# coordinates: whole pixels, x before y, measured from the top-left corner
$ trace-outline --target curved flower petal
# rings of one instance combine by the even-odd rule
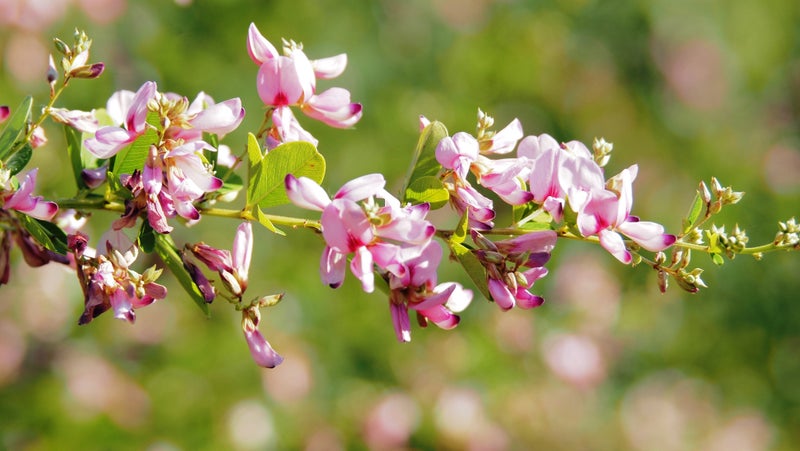
[[[343,53],[335,56],[315,60],[311,60],[312,67],[317,78],[324,79],[331,79],[340,75],[345,69],[347,65],[347,55]]]
[[[282,363],[283,359],[271,346],[267,340],[263,336],[258,329],[249,330],[245,328],[244,332],[247,343],[252,357],[256,364],[263,367],[272,368]]]
[[[358,103],[351,103],[349,90],[335,87],[329,89],[318,95],[310,96],[303,105],[302,109],[305,114],[330,126],[338,128],[347,128],[356,124],[362,116],[362,105]]]
[[[648,221],[639,221],[637,222],[627,221],[617,227],[617,230],[629,237],[642,247],[649,251],[656,252],[662,251],[672,245],[676,240],[675,235],[667,234],[664,233],[664,227],[660,224]]]
[[[604,229],[599,232],[600,244],[605,249],[621,262],[628,265],[632,260],[632,257],[630,253],[626,248],[622,237],[617,233],[608,229]]]
[[[260,65],[269,60],[279,56],[277,49],[261,34],[254,23],[251,23],[248,30],[247,45],[248,54],[255,63]]]
[[[359,201],[378,194],[384,187],[386,182],[382,174],[378,173],[374,173],[361,176],[347,182],[340,188],[334,196],[334,199],[347,199],[353,201]]]
[[[211,134],[224,135],[232,131],[238,127],[242,121],[245,115],[245,111],[242,105],[241,100],[237,97],[223,102],[212,105],[198,113],[189,123],[195,128]]]
[[[136,132],[131,132],[123,128],[112,126],[99,128],[94,137],[84,141],[85,148],[96,157],[104,159],[109,158],[134,141],[140,135]]]
[[[333,288],[338,288],[344,280],[346,267],[346,255],[337,251],[329,246],[326,246],[321,257],[320,272],[321,278],[323,282]]]
[[[297,178],[292,174],[287,174],[284,181],[288,198],[298,207],[319,211],[323,211],[331,202],[330,198],[323,188],[314,181],[306,177]]]

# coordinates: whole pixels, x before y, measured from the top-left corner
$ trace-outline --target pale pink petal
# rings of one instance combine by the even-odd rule
[[[378,173],[374,173],[361,176],[347,182],[335,194],[334,199],[348,199],[352,201],[360,201],[377,194],[384,188],[386,182],[382,174]]]
[[[371,293],[374,289],[373,259],[371,253],[366,249],[368,248],[362,246],[356,249],[355,254],[350,265],[352,273],[361,281],[363,290],[368,293]]]
[[[436,306],[429,309],[419,310],[418,312],[428,320],[445,330],[450,330],[454,328],[459,324],[460,320],[459,316],[454,314],[443,306]]]
[[[298,178],[291,174],[287,174],[284,181],[288,198],[297,206],[302,208],[319,211],[323,211],[331,202],[330,198],[323,188],[314,181],[306,177],[302,177]]]
[[[532,159],[539,158],[542,153],[552,149],[559,149],[559,144],[554,138],[547,134],[543,134],[538,136],[526,136],[519,144],[517,154],[521,157],[526,157]]]
[[[138,138],[139,134],[135,132],[131,132],[119,127],[109,126],[111,127],[103,127],[97,130],[95,137],[85,140],[84,144],[87,150],[95,156],[104,159],[109,158],[117,153],[125,147],[130,144]]]
[[[252,227],[249,222],[244,222],[238,226],[234,237],[233,246],[231,252],[231,256],[233,267],[241,281],[247,281],[248,277],[248,273],[251,261],[253,244]]]
[[[261,99],[266,105],[278,107],[297,104],[304,96],[306,91],[310,90],[309,86],[304,86],[297,70],[297,63],[293,59],[283,56],[279,56],[263,63],[260,68],[257,75],[257,90]]]
[[[316,77],[322,79],[331,79],[340,75],[345,69],[347,65],[347,54],[340,54],[335,56],[310,61],[311,63]]]
[[[617,233],[608,229],[604,229],[599,232],[600,244],[605,249],[621,262],[628,265],[632,260],[632,257],[630,253],[626,248],[622,237]]]
[[[244,333],[251,355],[257,365],[267,368],[273,368],[282,363],[283,359],[271,346],[267,340],[263,336],[258,329],[248,330],[250,329],[245,328]]]
[[[491,137],[491,146],[487,151],[494,154],[505,154],[511,152],[514,148],[519,140],[523,137],[523,131],[521,122],[516,118],[504,128]]]
[[[390,310],[395,331],[398,341],[403,342],[411,342],[410,331],[410,322],[407,310],[405,305],[390,302]]]
[[[458,313],[466,309],[470,304],[473,298],[473,291],[465,288],[460,284],[453,282],[447,282],[441,284],[434,288],[434,292],[439,292],[448,289],[450,285],[454,285],[455,287],[445,305],[448,310]]]
[[[347,199],[335,199],[323,212],[321,219],[324,239],[328,245],[343,253],[349,253],[372,242],[374,238],[372,226],[360,205]]]
[[[518,287],[516,295],[517,306],[523,309],[529,309],[537,307],[544,303],[544,299],[540,296],[532,294],[522,287]]]
[[[248,30],[247,45],[248,54],[255,63],[260,65],[269,60],[279,56],[277,49],[261,34],[254,23],[251,23]]]
[[[356,124],[362,116],[362,105],[357,103],[350,103],[350,94],[348,90],[334,87],[329,89],[318,95],[315,95],[307,99],[302,108],[303,112],[310,117],[320,121],[330,126],[338,128],[347,128]]]
[[[136,93],[128,90],[120,90],[113,93],[107,102],[106,107],[106,111],[113,121],[113,125],[122,126],[125,122],[127,113],[132,103]]]
[[[644,221],[635,222],[627,221],[617,227],[617,230],[629,237],[638,244],[649,251],[656,252],[662,251],[672,245],[677,240],[674,235],[664,233],[664,227],[660,224],[654,222]]]
[[[503,310],[508,310],[514,307],[515,303],[515,297],[504,282],[493,278],[488,278],[488,290],[496,304]]]
[[[246,114],[239,98],[234,98],[223,102],[212,105],[198,113],[190,122],[193,127],[208,133],[215,134],[222,136],[232,131],[238,127]]]
[[[145,129],[147,115],[149,111],[148,106],[149,101],[156,95],[157,86],[155,82],[149,81],[143,84],[133,97],[131,104],[126,116],[126,127],[130,132],[144,133]]]
[[[446,303],[448,299],[455,290],[457,285],[453,284],[443,287],[438,291],[429,295],[421,301],[416,303],[410,303],[408,307],[415,310],[422,310],[431,309],[436,306],[440,306]]]
[[[346,267],[346,255],[335,250],[329,246],[326,246],[322,255],[320,267],[320,272],[323,283],[327,284],[332,288],[338,288],[344,280]]]

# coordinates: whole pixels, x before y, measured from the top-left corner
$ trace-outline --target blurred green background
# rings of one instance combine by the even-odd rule
[[[769,254],[760,263],[743,256],[717,269],[706,256],[695,257],[710,288],[691,296],[674,287],[662,296],[651,271],[624,267],[599,248],[559,242],[546,279],[536,285],[548,302],[538,310],[502,312],[478,297],[454,331],[414,328],[410,344],[397,344],[383,294],[364,295],[351,275],[338,291],[322,286],[318,279],[319,238],[300,230],[283,239],[258,227],[250,293],[287,292],[283,303],[264,312],[261,330],[287,361],[272,371],[254,366],[239,328],[240,315],[223,303],[215,303],[207,321],[171,280],[169,298],[139,311],[135,327],[105,315],[85,327],[76,326],[83,299],[72,275],[57,265],[30,270],[15,251],[11,284],[0,289],[0,448],[17,450],[72,449],[194,450],[199,449],[474,449],[788,450],[800,448],[800,259],[797,254]],[[80,109],[100,108],[116,89],[136,90],[145,80],[157,80],[160,89],[194,97],[201,89],[219,101],[240,96],[248,112],[244,125],[224,141],[236,151],[242,150],[247,131],[256,131],[264,114],[254,84],[257,68],[246,55],[245,37],[251,21],[275,44],[283,37],[303,42],[311,59],[347,52],[350,64],[342,77],[319,85],[347,87],[366,112],[355,130],[334,130],[299,115],[302,124],[317,137],[329,165],[325,188],[333,193],[344,181],[369,172],[384,172],[392,188],[399,188],[417,138],[418,114],[443,121],[451,132],[473,130],[478,106],[493,115],[500,127],[518,116],[527,134],[550,133],[560,140],[604,138],[616,144],[608,174],[638,162],[640,170],[633,213],[677,229],[699,182],[714,176],[748,195],[718,218],[730,227],[739,222],[756,244],[772,240],[779,222],[800,212],[800,3],[784,1],[524,1],[504,0],[264,1],[0,0],[0,104],[14,106],[29,92],[42,104],[48,93],[43,74],[53,35],[69,41],[76,26],[94,38],[93,59],[108,64],[99,81],[76,80],[60,104]],[[51,199],[72,193],[60,128],[50,127],[48,145],[36,151],[41,193]],[[209,217],[195,228],[179,231],[176,239],[230,247],[234,223]],[[439,278],[468,282],[458,267],[446,267]],[[98,236],[106,225],[101,214],[91,236]]]

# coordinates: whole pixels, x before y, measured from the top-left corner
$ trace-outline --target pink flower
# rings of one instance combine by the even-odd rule
[[[562,221],[565,202],[568,195],[573,209],[584,199],[588,191],[603,186],[604,182],[603,171],[594,161],[590,152],[582,143],[574,141],[561,145],[549,135],[543,134],[539,136],[528,136],[519,143],[518,155],[529,160],[530,169],[529,182],[529,189],[533,197],[533,201],[543,206],[558,222]]]
[[[302,127],[289,107],[279,107],[274,109],[271,116],[273,125],[267,135],[266,144],[268,149],[272,149],[283,143],[299,141],[310,142],[316,146],[319,142],[313,136]]]
[[[284,55],[280,55],[275,47],[260,33],[252,22],[249,28],[247,41],[248,53],[253,61],[260,66],[257,76],[257,91],[264,104],[277,109],[293,106],[299,106],[305,114],[330,126],[341,128],[351,127],[360,120],[362,113],[362,104],[351,103],[350,92],[342,88],[331,88],[318,95],[316,93],[316,78],[329,79],[340,75],[346,67],[347,59],[344,54],[318,60],[310,60],[303,51],[302,45],[291,41],[284,41]],[[293,116],[289,116],[284,112],[279,115],[280,123],[273,122],[274,132],[268,136],[273,140],[299,138],[305,140],[310,136],[296,122]],[[269,146],[273,148],[276,144],[274,140]]]
[[[86,148],[94,155],[99,158],[109,158],[134,141],[146,131],[146,120],[148,112],[148,104],[156,95],[156,82],[149,81],[144,83],[128,102],[129,95],[121,93],[109,100],[109,114],[114,119],[119,119],[120,113],[124,114],[124,127],[114,126],[108,126],[99,128],[94,137],[85,141]]]
[[[508,310],[516,306],[527,309],[539,306],[545,301],[542,297],[532,294],[529,290],[536,281],[546,276],[548,272],[544,265],[549,259],[557,238],[556,232],[548,230],[533,231],[511,239],[492,242],[473,229],[472,234],[473,240],[478,247],[474,252],[487,271],[487,285],[492,298],[502,310]]]
[[[110,309],[114,312],[114,317],[135,323],[135,309],[141,308],[166,297],[167,289],[155,281],[162,271],[152,267],[140,274],[130,268],[138,257],[138,248],[123,232],[111,230],[102,236],[98,245],[98,254],[94,256],[87,252],[85,235],[69,235],[68,244],[74,255],[79,279],[84,289],[85,297],[85,309],[79,320],[79,324],[86,324],[102,313]]]
[[[401,245],[421,245],[428,242],[435,231],[434,226],[424,219],[428,209],[427,205],[401,208],[399,201],[384,190],[385,180],[381,174],[364,175],[347,183],[331,199],[317,183],[305,177],[297,178],[290,174],[285,179],[287,194],[290,200],[298,206],[322,212],[322,232],[327,245],[322,256],[320,273],[323,281],[332,287],[337,287],[343,282],[347,255],[354,254],[350,267],[351,271],[362,283],[362,288],[367,292],[372,292],[374,288],[373,263],[383,269],[396,272],[401,275],[404,266],[399,257]]]
[[[405,342],[410,341],[410,327],[409,310],[416,311],[419,324],[425,326],[429,321],[444,329],[451,329],[458,325],[459,317],[453,314],[466,308],[472,300],[473,294],[471,290],[464,289],[460,284],[452,282],[436,285],[437,270],[442,254],[441,246],[436,241],[430,241],[419,249],[403,248],[400,253],[405,269],[402,278],[390,273],[388,277],[391,291],[389,296],[391,316],[398,341]]]
[[[8,210],[15,210],[41,220],[50,221],[58,211],[58,207],[56,203],[48,201],[44,201],[41,196],[33,196],[32,193],[35,187],[38,168],[35,168],[26,173],[16,190],[11,190],[10,180],[4,184],[0,184],[0,196],[2,196],[3,202],[2,208]]]
[[[632,184],[638,172],[638,165],[633,165],[608,181],[613,190],[605,189],[596,189],[588,193],[588,197],[582,208],[578,212],[577,225],[582,235],[587,236],[597,235],[602,246],[619,260],[627,265],[631,262],[632,257],[618,231],[622,233],[647,250],[655,252],[663,250],[672,245],[676,239],[675,235],[665,234],[663,226],[653,222],[641,221],[636,217],[630,215],[632,204]]]
[[[244,222],[238,226],[234,237],[232,251],[218,249],[201,242],[190,247],[193,255],[207,266],[209,270],[218,272],[221,279],[232,295],[240,299],[247,288],[249,267],[251,262],[253,241],[252,236],[252,225],[248,222]]]
[[[278,354],[271,346],[269,342],[265,339],[258,329],[245,328],[244,333],[251,355],[257,365],[267,368],[273,368],[283,362],[283,357]]]

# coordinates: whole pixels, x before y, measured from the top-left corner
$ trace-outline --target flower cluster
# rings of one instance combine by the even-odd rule
[[[107,103],[106,112],[114,124],[96,128],[94,136],[85,140],[85,148],[97,158],[104,159],[112,157],[151,130],[159,136],[151,140],[143,166],[134,170],[131,174],[120,174],[120,183],[132,193],[132,198],[127,201],[125,215],[113,225],[115,229],[133,226],[141,213],[145,211],[150,225],[156,232],[167,233],[173,229],[166,220],[176,216],[195,222],[201,216],[194,204],[206,194],[218,190],[224,182],[213,175],[213,168],[204,158],[203,151],[217,151],[215,147],[203,140],[203,134],[223,136],[238,127],[246,114],[238,97],[217,104],[206,93],[201,93],[190,103],[187,98],[171,93],[159,93],[155,82],[145,82],[136,93],[122,90],[114,93]],[[84,171],[85,180],[99,180],[101,184],[106,168],[100,168],[98,175],[90,169]],[[85,128],[86,121],[71,122],[72,126],[84,132],[92,132],[91,127]],[[97,185],[97,181],[86,183],[91,187]],[[73,119],[85,116],[73,114]]]
[[[135,309],[144,307],[166,297],[167,291],[165,287],[155,282],[163,271],[152,266],[140,274],[130,268],[138,256],[138,247],[122,231],[109,231],[101,237],[98,252],[88,246],[88,237],[80,232],[68,237],[68,246],[74,258],[77,275],[84,291],[85,309],[79,320],[79,324],[86,324],[105,311],[112,309],[116,318],[125,320],[131,323],[135,321]]]
[[[665,233],[663,225],[641,220],[631,215],[632,201],[632,185],[638,170],[637,164],[606,180],[599,161],[606,163],[611,147],[604,141],[599,141],[594,155],[582,142],[574,141],[561,144],[547,134],[522,138],[523,134],[518,119],[496,134],[487,131],[494,121],[479,110],[478,138],[463,132],[442,139],[436,149],[436,158],[443,168],[442,177],[449,192],[451,203],[459,213],[467,213],[470,227],[485,230],[492,229],[495,213],[492,201],[473,188],[465,177],[471,172],[476,176],[478,183],[496,193],[500,199],[511,205],[518,206],[530,203],[539,208],[536,213],[547,212],[555,223],[565,223],[565,212],[576,219],[574,225],[583,237],[597,236],[601,245],[623,263],[630,264],[633,257],[619,233],[623,234],[645,249],[655,252],[664,250],[676,241],[676,236]],[[517,158],[491,159],[487,155],[509,153],[517,146]],[[517,225],[524,225],[524,220]]]
[[[267,132],[266,142],[269,149],[282,143],[296,141],[308,141],[316,145],[318,141],[299,124],[290,107],[297,106],[308,116],[333,127],[342,128],[351,127],[359,121],[362,115],[362,106],[358,103],[351,103],[349,90],[337,87],[331,88],[316,94],[316,79],[331,79],[340,75],[346,69],[347,59],[345,54],[311,61],[304,52],[302,44],[291,41],[283,40],[283,55],[261,34],[255,25],[251,23],[247,39],[247,47],[250,58],[260,67],[257,76],[257,90],[261,99],[270,109],[267,120],[271,120],[272,125]]]
[[[324,245],[318,271],[323,282],[334,289],[343,284],[349,269],[367,294],[379,289],[387,294],[390,315],[398,341],[410,342],[412,312],[422,328],[431,323],[445,330],[459,325],[459,313],[472,303],[473,291],[456,282],[439,282],[438,271],[447,247],[450,260],[461,265],[479,293],[503,310],[539,307],[545,300],[533,291],[534,284],[548,274],[547,264],[559,237],[600,245],[624,264],[645,263],[657,272],[660,290],[666,290],[670,278],[686,291],[696,292],[703,286],[702,269],[689,267],[692,251],[708,253],[717,265],[742,253],[760,258],[765,251],[800,249],[796,220],[782,221],[772,243],[752,247],[743,228],[706,225],[723,207],[739,202],[743,194],[712,179],[711,189],[703,182],[678,236],[666,233],[662,225],[632,216],[633,184],[639,169],[635,164],[608,178],[604,169],[614,146],[600,138],[590,148],[578,141],[560,143],[548,134],[526,136],[518,118],[495,133],[493,119],[479,110],[476,134],[459,132],[449,136],[443,124],[420,117],[421,137],[401,195],[389,193],[384,175],[373,173],[348,181],[331,197],[323,187],[325,159],[316,147],[318,141],[299,125],[293,107],[331,127],[351,128],[362,117],[362,105],[351,102],[349,90],[336,87],[317,93],[317,80],[338,77],[348,64],[346,55],[310,60],[299,43],[284,40],[282,55],[251,23],[246,40],[247,54],[258,67],[255,89],[268,110],[258,133],[248,135],[244,153],[235,156],[221,140],[242,123],[245,113],[239,97],[220,102],[201,92],[194,100],[169,92],[160,92],[154,81],[147,81],[136,91],[121,90],[111,95],[104,109],[85,111],[56,107],[56,101],[71,79],[93,79],[104,73],[104,63],[89,63],[90,39],[77,31],[72,46],[56,39],[59,64],[51,57],[47,78],[51,97],[37,120],[29,96],[14,110],[0,105],[0,110],[0,230],[0,285],[9,282],[11,245],[16,242],[29,266],[40,266],[55,260],[74,269],[84,293],[84,311],[78,322],[85,325],[105,311],[133,324],[136,310],[166,297],[166,287],[156,282],[166,268],[203,312],[219,297],[241,312],[241,327],[253,360],[270,369],[284,360],[258,330],[262,309],[279,303],[283,294],[246,297],[253,247],[253,221],[276,234],[285,235],[283,228],[305,228],[320,232]],[[41,125],[47,117],[67,126],[67,152],[78,189],[76,196],[54,203],[33,194],[39,169],[25,170],[35,149],[47,142]],[[171,234],[178,223],[195,224],[208,214],[239,220],[230,251],[201,242],[176,245]],[[89,238],[77,229],[90,217],[90,209],[122,213],[100,239],[97,252],[88,246]],[[320,213],[319,220],[273,215],[268,209],[288,203]],[[440,227],[429,212],[449,204],[456,211],[455,228]],[[163,264],[138,272],[133,267],[140,252],[156,254]],[[232,200],[239,191],[245,192],[244,206],[228,210],[217,205]],[[499,226],[504,205],[511,210],[511,224]],[[247,178],[236,172],[246,160]],[[139,228],[135,240],[126,234]],[[59,206],[68,209],[57,217]]]
[[[381,174],[371,174],[359,177],[343,185],[331,199],[320,185],[305,177],[297,178],[290,174],[285,179],[287,193],[291,201],[297,206],[322,212],[321,218],[322,232],[326,245],[322,255],[320,269],[322,280],[335,289],[344,281],[347,257],[351,255],[350,270],[361,282],[363,290],[369,293],[374,290],[374,273],[376,265],[380,275],[389,282],[392,316],[399,341],[410,341],[407,312],[409,308],[443,328],[452,328],[459,322],[453,312],[464,308],[472,298],[472,293],[457,284],[436,286],[436,270],[441,259],[441,248],[431,241],[436,228],[425,218],[429,209],[428,204],[402,206],[399,200],[385,190],[385,180]],[[460,307],[449,309],[443,306],[449,303]]]

